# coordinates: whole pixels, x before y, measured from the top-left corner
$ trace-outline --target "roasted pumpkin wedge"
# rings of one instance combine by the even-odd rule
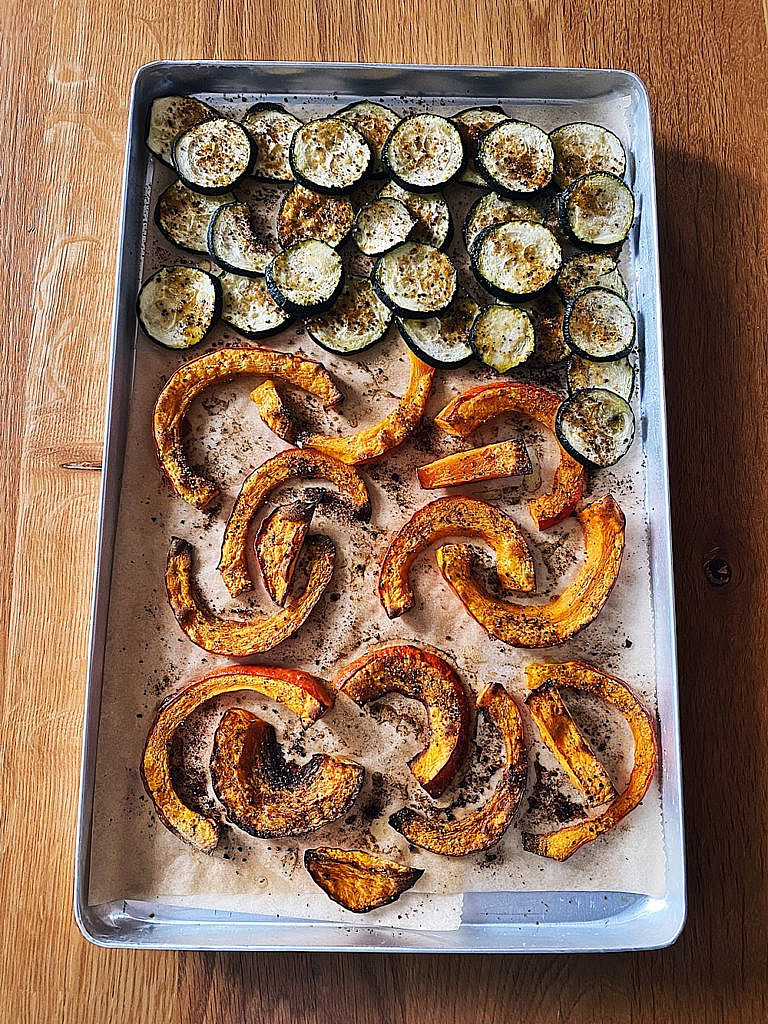
[[[309,435],[303,446],[333,457],[349,465],[356,465],[369,462],[388,454],[404,442],[417,428],[425,411],[431,388],[434,369],[426,364],[410,352],[410,373],[408,386],[396,409],[378,423],[346,436],[333,437],[317,434]]]
[[[226,525],[218,568],[228,589],[234,597],[252,588],[247,563],[247,535],[250,522],[261,512],[268,497],[279,487],[292,480],[326,480],[338,487],[351,501],[353,519],[364,521],[370,519],[371,507],[366,485],[355,469],[319,452],[288,449],[277,454],[259,467],[247,477],[243,484]]]
[[[610,777],[574,721],[556,685],[549,680],[528,694],[526,704],[544,742],[555,755],[576,787],[586,798],[588,804],[594,807],[603,805],[614,798],[617,794]]]
[[[328,754],[316,754],[302,767],[288,764],[283,757],[272,726],[247,710],[235,708],[225,713],[216,731],[210,765],[213,788],[224,807],[228,821],[257,838],[277,838],[301,835],[315,831],[342,816],[357,798],[364,780],[365,768],[348,759]]]
[[[436,654],[408,645],[396,645],[370,652],[343,668],[334,680],[334,685],[361,706],[391,693],[397,693],[421,703],[427,712],[429,731],[428,746],[409,762],[411,772],[422,787],[433,796],[439,795],[449,784],[458,770],[467,752],[471,714],[470,702],[463,684],[451,666]]]
[[[390,817],[389,824],[412,844],[437,854],[454,857],[463,856],[489,848],[500,840],[509,826],[524,794],[527,778],[527,758],[521,715],[514,700],[500,684],[490,684],[478,697],[477,708],[501,734],[505,748],[505,763],[492,795],[484,805],[459,817],[446,818],[443,812],[421,814],[409,808],[403,808]]]
[[[461,600],[469,614],[485,628],[490,636],[515,647],[538,648],[555,646],[563,643],[594,621],[604,606],[617,578],[623,555],[625,516],[611,495],[586,507],[576,515],[584,534],[586,559],[573,580],[561,593],[543,605],[522,605],[500,600],[488,594],[472,576],[473,555],[470,548],[465,545],[446,545],[437,550],[437,561],[442,574]]]
[[[315,503],[308,501],[297,501],[288,505],[276,508],[261,524],[254,543],[255,552],[266,589],[274,601],[280,606],[284,605],[311,522],[315,507]]]
[[[614,828],[621,820],[639,805],[646,793],[655,774],[658,756],[658,745],[654,718],[630,689],[625,682],[583,662],[573,661],[554,665],[535,664],[527,668],[528,686],[538,688],[549,681],[557,687],[572,688],[594,695],[617,709],[627,722],[634,740],[634,761],[627,786],[600,815],[546,834],[523,833],[522,838],[524,850],[563,862],[583,846]]]
[[[237,691],[253,691],[277,702],[298,716],[305,726],[312,724],[333,704],[333,695],[318,678],[301,671],[263,666],[240,666],[219,669],[196,679],[161,703],[147,738],[142,758],[141,771],[143,782],[161,820],[170,831],[206,854],[216,848],[221,829],[215,819],[200,814],[183,803],[173,783],[170,766],[171,748],[177,730],[190,715],[208,701],[222,694]]]
[[[423,870],[410,867],[393,860],[358,850],[347,850],[325,847],[305,850],[304,864],[315,883],[335,902],[344,908],[355,913],[366,913],[395,902],[402,894],[413,886],[423,874]]]
[[[502,414],[513,413],[524,415],[548,427],[554,434],[557,413],[562,401],[558,395],[542,387],[521,381],[497,381],[470,388],[449,403],[435,418],[435,424],[453,436],[467,437],[486,422]],[[561,447],[559,465],[555,472],[552,489],[549,493],[529,500],[528,509],[538,528],[545,531],[569,516],[583,496],[585,481],[585,469]]]
[[[273,614],[244,619],[224,617],[213,612],[205,601],[193,577],[193,558],[191,545],[174,537],[169,552],[166,573],[166,586],[170,604],[180,628],[193,643],[212,653],[233,657],[247,657],[273,649],[296,633],[315,607],[332,577],[335,563],[335,546],[329,537],[313,534],[306,542],[307,581],[303,590],[287,601],[285,605]]]
[[[166,383],[155,404],[153,420],[154,440],[159,461],[175,492],[195,507],[203,509],[218,497],[220,489],[216,484],[194,472],[187,459],[182,442],[183,423],[192,402],[211,386],[225,382],[242,375],[263,375],[279,379],[312,395],[328,408],[338,405],[343,397],[325,368],[318,363],[301,356],[253,346],[229,346],[194,359],[181,366]]]
[[[250,398],[254,403],[263,422],[273,433],[290,443],[294,443],[297,435],[297,424],[295,419],[287,408],[272,379],[268,379],[250,393]]]
[[[512,439],[452,454],[417,469],[417,475],[420,485],[426,489],[432,489],[529,474],[533,469],[529,455],[523,442],[518,439]]]
[[[508,591],[531,592],[535,587],[534,565],[523,534],[512,519],[500,510],[484,501],[470,497],[446,496],[436,500],[418,510],[402,528],[389,545],[379,576],[379,593],[382,604],[390,618],[396,618],[413,607],[415,598],[409,580],[410,568],[415,559],[435,541],[451,536],[466,536],[481,538],[495,550],[497,561],[496,569],[502,586]]]

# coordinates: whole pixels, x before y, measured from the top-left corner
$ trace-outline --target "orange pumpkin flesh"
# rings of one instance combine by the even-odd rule
[[[369,652],[341,670],[334,680],[336,687],[361,706],[391,693],[397,693],[420,702],[426,709],[429,728],[429,741],[427,747],[409,762],[412,774],[423,788],[433,796],[439,795],[452,780],[464,759],[468,745],[471,710],[466,691],[453,669],[441,658],[434,654],[409,645],[397,645]]]
[[[297,425],[293,417],[283,401],[272,380],[268,379],[251,392],[250,397],[254,403],[264,424],[275,434],[289,443],[294,444],[297,436]]]
[[[533,469],[529,455],[523,443],[516,438],[452,454],[417,469],[417,477],[422,488],[429,489],[454,486],[508,477],[529,475]]]
[[[208,701],[224,693],[244,690],[256,692],[281,704],[298,716],[305,725],[313,724],[333,702],[333,696],[319,679],[301,671],[263,666],[245,666],[220,669],[194,680],[161,704],[146,741],[141,768],[143,782],[161,820],[170,831],[199,850],[208,853],[215,849],[221,829],[216,821],[193,810],[182,802],[171,779],[170,758],[171,747],[178,729],[193,712]]]
[[[389,546],[379,575],[379,593],[382,604],[390,618],[398,617],[414,606],[415,597],[409,581],[409,570],[415,559],[434,542],[449,536],[480,537],[494,549],[497,559],[497,572],[502,585],[507,591],[532,592],[535,586],[534,565],[523,534],[511,518],[492,505],[471,497],[447,496],[438,499],[418,510],[401,529]]]
[[[654,719],[623,681],[601,671],[586,663],[574,661],[555,665],[530,665],[527,670],[529,687],[537,687],[550,681],[557,687],[571,687],[598,697],[615,707],[627,721],[634,740],[634,763],[627,786],[599,816],[544,834],[523,833],[522,838],[524,850],[560,861],[566,860],[583,846],[614,828],[621,820],[639,805],[648,790],[656,769],[658,754],[657,740]]]
[[[301,835],[314,831],[335,820],[345,813],[357,797],[364,781],[364,768],[350,760],[329,754],[315,754],[305,765],[298,767],[287,764],[283,758],[272,726],[246,710],[235,708],[226,712],[216,730],[210,766],[213,788],[226,811],[227,820],[257,838],[276,838]]]
[[[357,913],[366,913],[394,902],[422,876],[423,870],[409,867],[396,861],[357,850],[344,850],[325,847],[306,850],[304,856],[305,867],[317,885],[325,891],[329,898],[347,910]]]
[[[502,735],[505,747],[505,765],[492,795],[483,806],[451,820],[444,818],[441,812],[421,814],[409,808],[403,808],[390,817],[389,824],[412,844],[437,854],[453,857],[463,856],[489,848],[500,840],[509,826],[523,796],[527,779],[527,757],[524,739],[522,720],[515,701],[503,687],[492,683],[478,696],[477,707]]]
[[[278,606],[283,606],[310,526],[315,506],[312,502],[298,501],[288,505],[279,507],[262,522],[254,543],[255,553],[267,591]]]
[[[193,359],[181,366],[166,383],[155,404],[153,419],[154,440],[159,461],[175,492],[196,508],[205,508],[219,496],[220,487],[194,472],[187,459],[182,442],[183,423],[192,402],[210,387],[243,375],[265,375],[280,379],[313,395],[327,407],[338,405],[343,397],[326,370],[318,363],[300,356],[257,347],[230,346]]]

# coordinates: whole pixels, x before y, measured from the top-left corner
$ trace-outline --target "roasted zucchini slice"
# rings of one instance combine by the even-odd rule
[[[235,274],[254,277],[262,274],[274,254],[263,240],[256,236],[253,229],[252,212],[247,203],[231,202],[219,207],[210,219],[207,236],[208,251],[214,261],[225,270]]]
[[[250,106],[241,119],[241,123],[246,127],[254,142],[256,150],[252,173],[254,177],[264,181],[283,183],[293,181],[293,176],[289,161],[289,149],[292,136],[302,122],[278,103],[262,102]]]
[[[437,368],[462,366],[473,357],[473,350],[469,340],[473,322],[479,311],[479,305],[469,295],[461,294],[456,296],[446,311],[437,316],[426,319],[398,319],[397,324],[403,339],[414,354],[429,365]]]
[[[570,395],[585,389],[604,389],[614,392],[629,402],[634,391],[636,370],[627,357],[609,361],[595,362],[573,354],[569,362],[567,373],[567,384]]]
[[[329,310],[305,320],[305,329],[312,340],[328,351],[344,355],[354,355],[367,349],[383,339],[391,322],[392,311],[380,300],[367,277],[349,275],[340,296]]]
[[[563,448],[575,459],[583,465],[599,469],[614,465],[627,453],[633,441],[635,432],[635,419],[631,407],[623,397],[608,389],[593,388],[577,391],[561,405],[556,418],[556,435]]]
[[[423,113],[407,117],[400,121],[388,138],[383,151],[383,160],[393,179],[404,188],[417,192],[432,192],[443,187],[459,176],[464,163],[464,150],[461,136],[455,124],[440,115]]]
[[[316,239],[309,239],[290,246],[277,255],[266,267],[265,274],[267,288],[278,306],[289,314],[301,316],[322,311],[332,305],[342,290],[344,278],[343,264],[337,251],[326,243]]]
[[[408,242],[378,259],[372,275],[373,286],[381,300],[397,314],[405,318],[424,319],[440,314],[448,308],[455,294],[457,277],[455,267],[447,255],[435,247],[412,242]]]
[[[137,301],[137,314],[140,325],[148,337],[167,348],[178,349],[188,349],[200,343],[210,331],[219,319],[222,305],[222,292],[220,283],[212,274],[194,267],[168,266],[160,269],[142,285]]]
[[[229,192],[251,172],[255,148],[250,136],[244,127],[236,121],[219,117],[193,126],[180,134],[173,143],[172,156],[174,166],[179,177],[188,188],[207,194],[218,194]]]
[[[382,150],[390,133],[397,125],[401,119],[399,115],[389,108],[381,104],[365,100],[350,104],[337,112],[336,116],[349,122],[361,133],[368,143],[373,153],[373,159],[370,172],[372,177],[382,177],[387,173],[382,160]]]
[[[535,193],[546,187],[552,179],[554,164],[554,151],[548,136],[543,130],[527,122],[507,119],[489,130],[482,137],[478,147],[476,160],[477,168],[494,189],[504,194],[510,195]]]
[[[295,178],[308,189],[327,194],[343,194],[352,190],[368,173],[372,160],[371,148],[361,132],[349,122],[339,117],[328,117],[308,122],[296,130],[291,141],[289,153],[290,166]]]
[[[417,220],[410,240],[444,249],[448,247],[453,237],[453,228],[449,206],[443,196],[437,193],[431,194],[421,194],[406,190],[394,182],[389,182],[380,191],[379,198],[390,197],[400,200]]]
[[[564,336],[569,348],[578,355],[594,361],[616,360],[631,351],[635,336],[635,318],[626,301],[614,292],[604,288],[590,288],[582,291],[566,306],[564,325]]]
[[[550,286],[530,303],[526,307],[534,326],[534,351],[530,359],[531,365],[544,366],[557,364],[568,358],[571,352],[565,341],[564,334],[564,322],[565,306],[558,292]]]
[[[155,206],[154,219],[158,228],[167,239],[179,248],[192,253],[208,254],[207,242],[208,230],[211,218],[223,205],[234,202],[235,198],[230,192],[220,196],[207,196],[188,189],[179,179],[170,185],[158,198]]]
[[[604,127],[588,122],[577,122],[564,125],[551,132],[549,137],[555,153],[555,166],[554,177],[557,184],[563,189],[579,177],[591,172],[606,171],[622,177],[626,167],[626,155],[622,144],[617,136]]]
[[[557,275],[556,284],[561,294],[566,301],[572,300],[578,292],[591,287],[602,287],[614,292],[626,300],[628,295],[627,288],[615,259],[606,253],[588,252],[578,254],[565,261]]]
[[[479,174],[475,163],[475,159],[479,142],[482,135],[496,125],[509,118],[500,106],[481,106],[469,108],[458,113],[450,119],[456,124],[463,141],[466,158],[466,165],[459,178],[462,183],[480,187],[486,187],[487,183],[484,177]]]
[[[487,227],[507,222],[511,220],[521,220],[541,223],[541,216],[532,204],[523,200],[505,197],[491,191],[479,197],[469,209],[464,220],[463,235],[465,245],[468,250],[479,233]]]
[[[476,237],[470,249],[471,264],[476,277],[483,287],[493,295],[502,299],[530,297],[541,291],[553,280],[562,262],[562,250],[552,232],[543,225],[528,221],[515,220],[486,228]]]
[[[525,310],[506,305],[495,304],[489,306],[478,315],[473,324],[471,334],[471,342],[475,352],[483,363],[499,373],[504,373],[524,363],[534,351],[534,327],[530,316]]]
[[[417,222],[415,218],[401,201],[392,197],[379,197],[361,208],[357,215],[352,232],[353,239],[362,253],[369,256],[380,256],[408,240]]]
[[[219,277],[222,290],[222,320],[246,338],[254,338],[265,337],[279,332],[291,321],[290,315],[276,304],[268,290],[263,276],[251,278],[226,272]]]
[[[615,246],[623,242],[629,234],[634,216],[634,196],[622,179],[608,172],[593,172],[580,177],[561,193],[558,202],[559,215],[563,231],[578,245],[589,247]]]
[[[285,196],[278,211],[277,226],[278,238],[282,246],[286,247],[310,238],[315,238],[337,248],[346,238],[352,227],[355,218],[354,209],[348,198],[343,196],[331,196],[317,193],[297,184]]]
[[[172,167],[172,150],[173,142],[180,133],[197,124],[217,117],[218,113],[214,108],[194,97],[177,95],[157,97],[152,103],[150,109],[146,144],[151,153],[167,166]]]

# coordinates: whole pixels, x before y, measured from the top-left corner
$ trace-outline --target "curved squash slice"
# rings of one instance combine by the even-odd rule
[[[523,476],[531,473],[533,468],[525,445],[518,439],[510,439],[505,441],[452,454],[417,469],[417,477],[422,488],[431,489],[446,487],[516,476]]]
[[[212,852],[218,843],[220,828],[216,821],[189,808],[181,800],[171,779],[170,752],[177,730],[192,713],[208,701],[224,693],[244,690],[256,692],[283,705],[299,717],[305,726],[315,722],[333,703],[333,696],[318,678],[301,671],[263,666],[244,666],[220,669],[194,680],[161,704],[146,741],[141,767],[141,774],[144,784],[161,820],[170,831],[202,852]]]
[[[346,666],[335,678],[334,685],[360,706],[390,693],[397,693],[422,703],[428,714],[429,742],[426,748],[409,762],[411,772],[422,787],[433,796],[440,795],[452,780],[465,756],[468,744],[471,710],[466,691],[455,671],[441,658],[434,654],[409,645],[398,645],[372,651]]]
[[[532,665],[527,668],[528,686],[536,687],[550,680],[556,687],[571,687],[598,697],[615,707],[626,720],[633,735],[635,749],[633,767],[626,788],[600,815],[543,835],[523,833],[522,838],[525,851],[561,861],[566,860],[583,846],[614,828],[621,820],[639,805],[647,791],[655,773],[658,755],[657,741],[654,719],[623,681],[601,671],[586,663],[574,661],[555,665]]]
[[[283,606],[310,526],[315,507],[314,503],[307,501],[296,501],[289,505],[277,507],[261,524],[254,543],[255,553],[267,591],[278,606]]]
[[[247,534],[250,523],[261,511],[269,495],[279,487],[292,480],[321,479],[333,483],[351,499],[354,519],[366,521],[370,518],[371,508],[366,485],[355,469],[317,452],[303,452],[297,449],[289,449],[279,453],[259,467],[244,481],[225,528],[220,560],[218,568],[230,593],[235,596],[251,589],[252,585],[247,566]]]
[[[227,820],[257,838],[275,838],[302,835],[316,830],[343,815],[358,796],[364,780],[364,768],[348,759],[326,754],[316,754],[302,767],[291,766],[283,759],[273,726],[244,709],[234,708],[225,713],[216,731],[210,766],[213,788],[226,810]]]
[[[454,436],[467,437],[484,423],[502,414],[511,413],[521,414],[545,425],[554,435],[556,415],[562,401],[558,395],[544,388],[522,381],[497,381],[470,388],[448,404],[435,419],[435,424]],[[569,516],[584,495],[585,469],[560,447],[560,462],[554,476],[552,491],[528,501],[529,512],[540,530],[546,530]]]
[[[575,578],[559,595],[543,605],[520,605],[498,599],[488,594],[472,577],[472,550],[464,545],[445,545],[437,551],[438,565],[444,577],[454,590],[471,616],[477,620],[492,637],[515,647],[538,648],[561,644],[591,623],[601,611],[617,579],[624,548],[624,515],[615,500],[609,495],[580,511],[576,517],[583,529],[587,557]]]
[[[166,585],[170,604],[180,627],[190,640],[209,652],[234,657],[246,657],[271,650],[295,634],[315,607],[332,577],[335,563],[335,547],[330,538],[314,534],[306,542],[308,574],[305,589],[274,614],[250,619],[224,618],[210,610],[193,579],[192,547],[185,541],[174,538],[169,551],[166,574]]]
[[[272,379],[268,379],[250,393],[250,398],[254,403],[263,422],[272,432],[290,444],[294,444],[298,435],[297,423],[283,401]]]
[[[503,687],[497,684],[491,684],[478,696],[477,707],[502,735],[505,747],[505,764],[500,778],[490,799],[481,807],[451,820],[445,818],[439,812],[424,815],[405,807],[389,818],[389,824],[412,844],[437,854],[454,857],[463,856],[486,849],[498,842],[510,824],[524,793],[527,779],[527,755],[524,740],[522,720],[515,701]]]
[[[344,908],[356,913],[366,913],[394,902],[422,876],[424,870],[409,867],[396,861],[357,850],[344,850],[325,847],[306,850],[304,856],[305,867],[317,885],[325,891],[329,898]]]
[[[465,536],[481,538],[495,550],[497,559],[497,571],[502,584],[508,591],[531,592],[535,587],[534,565],[523,534],[511,518],[495,507],[483,501],[469,497],[447,496],[438,499],[418,510],[402,528],[390,544],[380,571],[379,592],[382,604],[390,618],[398,617],[414,606],[414,595],[408,579],[410,567],[419,554],[436,541],[449,536]]]
[[[155,404],[153,420],[154,441],[159,461],[175,492],[196,508],[206,508],[220,493],[220,488],[209,480],[196,474],[188,463],[182,442],[183,421],[192,402],[208,388],[242,375],[265,375],[280,379],[313,395],[327,407],[338,405],[343,397],[326,370],[318,363],[301,356],[258,347],[230,346],[193,359],[181,366],[166,383]]]
[[[330,437],[319,434],[313,434],[306,438],[303,446],[333,457],[348,465],[356,465],[373,461],[391,452],[406,440],[417,428],[425,411],[431,388],[434,369],[409,352],[410,364],[410,374],[408,386],[396,409],[378,423],[349,435],[341,437]]]

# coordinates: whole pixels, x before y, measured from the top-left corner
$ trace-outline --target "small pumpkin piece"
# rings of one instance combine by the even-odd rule
[[[395,902],[402,894],[413,886],[423,874],[423,870],[410,867],[393,860],[357,850],[346,850],[324,847],[306,850],[304,856],[305,867],[317,885],[325,891],[329,898],[344,908],[355,913],[366,913]]]
[[[298,426],[295,419],[286,406],[273,381],[268,379],[250,393],[250,398],[254,403],[263,422],[274,434],[291,444],[295,443],[298,432]]]
[[[516,438],[452,454],[417,469],[417,477],[422,488],[429,489],[454,486],[509,477],[529,475],[533,469],[529,455],[523,442]]]
[[[255,552],[266,589],[276,604],[284,605],[311,522],[315,507],[314,503],[307,501],[297,501],[289,505],[279,507],[262,522],[254,543]]]

